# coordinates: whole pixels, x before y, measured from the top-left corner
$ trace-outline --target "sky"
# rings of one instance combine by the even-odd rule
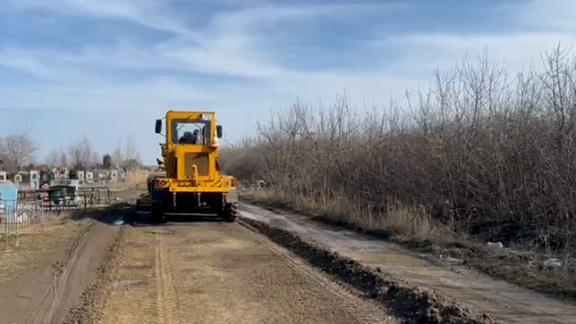
[[[382,105],[406,91],[429,86],[434,69],[449,70],[465,57],[480,55],[484,52],[513,71],[519,71],[539,62],[541,54],[560,44],[571,49],[576,41],[576,0],[416,0],[410,1],[224,0],[0,0],[0,136],[21,132],[29,133],[37,145],[36,160],[41,161],[54,148],[64,148],[86,136],[100,153],[112,152],[120,139],[132,138],[145,163],[152,163],[159,153],[160,136],[154,133],[154,121],[170,109],[216,111],[224,128],[225,143],[233,143],[256,132],[256,122],[264,120],[273,112],[285,109],[298,100],[305,103],[330,103],[345,94],[353,104]]]

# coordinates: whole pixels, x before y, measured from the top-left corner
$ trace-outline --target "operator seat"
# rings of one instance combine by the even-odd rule
[[[195,140],[195,139],[192,133],[190,132],[185,132],[181,138],[179,139],[179,143],[182,144],[194,144]]]

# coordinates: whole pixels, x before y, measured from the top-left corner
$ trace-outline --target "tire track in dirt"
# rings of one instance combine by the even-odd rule
[[[77,258],[77,250],[75,250],[67,265],[66,265],[61,274],[58,274],[52,283],[50,287],[45,293],[39,305],[34,306],[26,319],[26,323],[50,323],[59,305],[58,306],[66,282],[70,274],[72,268],[71,264],[73,264]]]
[[[154,259],[155,269],[155,286],[158,317],[158,323],[169,324],[175,323],[177,308],[177,301],[173,278],[173,269],[168,255],[164,236],[169,233],[158,231],[154,233],[155,237],[155,255]]]
[[[106,302],[102,309],[101,323],[137,324],[146,323],[285,323],[392,323],[397,322],[378,304],[360,297],[356,290],[334,282],[330,276],[320,273],[298,258],[294,259],[293,254],[269,241],[263,236],[237,224],[193,220],[189,222],[172,222],[158,226],[150,225],[144,222],[134,222],[133,227],[129,228],[124,254]]]
[[[352,295],[358,294],[351,292],[350,288],[333,281],[329,277],[306,265],[304,261],[296,258],[287,250],[273,243],[267,239],[258,239],[257,242],[271,250],[276,255],[283,259],[286,264],[294,271],[299,273],[320,285],[334,296],[339,299],[340,307],[347,311],[360,314],[359,320],[365,323],[381,323],[383,318],[376,316],[370,312],[357,312],[365,306],[366,301],[361,299],[351,298]],[[247,223],[241,222],[240,224],[244,226],[244,230],[257,233],[257,229],[250,227]]]
[[[27,323],[59,323],[65,321],[69,313],[83,301],[83,294],[98,276],[101,263],[105,261],[107,252],[120,236],[120,227],[110,225],[95,217],[79,237],[71,245],[67,250],[65,259],[53,265],[53,277],[48,288],[42,291],[42,298],[24,314],[22,314],[20,321]],[[106,217],[113,214],[117,215],[112,211],[104,210],[97,213],[96,217]]]
[[[74,323],[94,323],[101,317],[100,308],[104,305],[111,282],[117,267],[118,257],[122,252],[125,236],[125,227],[121,227],[111,244],[106,247],[104,256],[96,270],[96,275],[84,291],[74,307],[70,308],[67,313],[65,318],[62,322],[63,324]]]
[[[466,323],[475,324],[496,322],[489,315],[474,313],[451,300],[446,299],[433,293],[426,292],[416,288],[411,287],[401,280],[377,272],[337,253],[325,249],[314,242],[305,240],[296,234],[284,229],[274,227],[267,223],[247,217],[240,217],[240,222],[270,238],[274,242],[286,248],[301,257],[313,266],[355,287],[364,293],[366,297],[382,303],[395,315],[405,322],[432,323]]]
[[[54,278],[48,290],[46,290],[40,303],[33,308],[26,318],[25,323],[49,323],[53,322],[53,318],[57,310],[66,305],[61,305],[62,296],[71,273],[77,263],[79,251],[85,248],[90,234],[96,225],[92,223],[72,245],[67,254],[67,258],[63,267],[54,269]]]

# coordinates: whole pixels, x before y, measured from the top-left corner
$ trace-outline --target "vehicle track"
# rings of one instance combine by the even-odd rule
[[[61,308],[65,287],[66,287],[71,273],[76,266],[80,249],[86,245],[86,234],[79,241],[75,241],[70,251],[70,255],[66,263],[63,268],[59,269],[58,273],[55,273],[54,279],[49,287],[44,293],[40,303],[31,309],[26,319],[26,323],[49,323],[53,321],[54,315],[58,308]]]
[[[29,323],[58,323],[63,322],[69,310],[77,304],[83,292],[97,275],[96,270],[98,266],[103,260],[107,248],[116,238],[119,232],[118,228],[101,223],[95,222],[91,227],[87,228],[83,236],[81,237],[70,246],[67,258],[53,267],[53,274],[54,276],[49,288],[43,292],[43,296],[37,305],[31,307],[30,311],[21,315],[25,316],[24,322]]]
[[[375,303],[360,297],[354,289],[337,283],[330,277],[317,271],[283,248],[276,245],[263,236],[238,224],[193,220],[173,222],[159,226],[152,226],[144,222],[134,224],[128,231],[119,268],[106,303],[102,310],[101,323],[315,323],[396,323],[384,309]]]
[[[155,269],[155,288],[158,313],[158,323],[169,324],[175,323],[175,318],[177,318],[177,302],[173,277],[173,268],[167,254],[164,237],[166,233],[157,231],[154,235],[155,237],[155,255],[154,259]]]
[[[340,306],[344,309],[350,312],[357,311],[363,308],[367,301],[359,298],[351,298],[357,293],[352,287],[346,286],[342,283],[337,283],[331,278],[316,269],[309,266],[302,260],[296,257],[287,250],[265,238],[262,238],[257,241],[268,248],[274,253],[283,259],[291,269],[307,277],[312,281],[316,282],[340,300]],[[363,323],[379,323],[383,320],[370,311],[360,312],[358,318]],[[258,231],[245,223],[240,223],[250,231]]]

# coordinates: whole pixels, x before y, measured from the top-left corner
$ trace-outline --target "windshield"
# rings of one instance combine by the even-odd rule
[[[210,140],[210,121],[204,120],[173,120],[172,123],[172,142],[179,144],[192,144],[205,145],[209,144]]]

